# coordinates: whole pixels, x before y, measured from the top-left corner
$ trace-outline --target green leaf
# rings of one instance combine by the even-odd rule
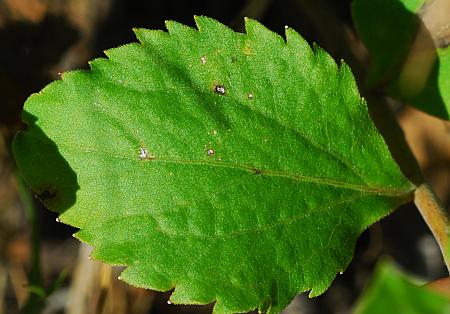
[[[389,93],[393,96],[404,101],[413,106],[423,111],[440,118],[450,120],[450,48],[436,49],[436,60],[430,71],[426,84],[415,81],[415,70],[409,74],[401,76],[394,81],[389,88]],[[413,57],[410,68],[413,69],[416,65]]]
[[[135,29],[139,42],[107,51],[108,59],[96,59],[90,63],[91,71],[70,72],[27,100],[23,117],[29,129],[17,135],[14,142],[14,153],[24,176],[51,209],[61,212],[60,221],[81,228],[76,237],[96,247],[93,256],[108,263],[128,266],[120,277],[133,285],[164,291],[175,288],[171,298],[172,303],[204,304],[216,301],[215,312],[243,312],[258,308],[262,311],[280,312],[298,292],[310,290],[310,296],[317,296],[328,288],[337,272],[343,271],[351,260],[355,241],[364,229],[410,199],[414,186],[405,179],[369,117],[365,101],[361,99],[348,65],[337,66],[331,57],[319,48],[312,49],[293,29],[286,29],[287,42],[254,20],[246,19],[246,34],[237,33],[208,17],[196,17],[198,31],[175,22],[167,21],[168,32]]]
[[[445,48],[445,41],[440,38],[444,33],[445,26],[449,21],[436,21],[435,15],[438,10],[447,10],[445,0],[432,2],[423,0],[354,0],[352,4],[352,13],[356,28],[362,40],[368,49],[371,59],[367,82],[369,88],[385,85],[387,92],[392,96],[435,116],[445,119],[450,119],[450,48]]]
[[[384,262],[378,265],[373,281],[358,303],[354,314],[404,313],[415,314],[420,314],[424,313],[431,314],[437,314],[448,313],[450,310],[450,299],[425,287],[420,287],[412,283],[407,276],[403,274],[390,263]]]
[[[417,26],[419,22],[415,14],[407,9],[401,0],[354,0],[352,3],[352,13],[356,29],[367,48],[370,54],[371,59],[370,70],[368,74],[367,81],[368,86],[373,86],[383,81],[391,79],[398,74],[408,53],[416,32]]]

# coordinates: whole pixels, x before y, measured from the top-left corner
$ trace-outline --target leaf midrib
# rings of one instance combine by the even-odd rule
[[[229,169],[245,171],[254,175],[268,176],[288,179],[293,181],[314,183],[320,185],[334,186],[340,188],[358,191],[368,194],[374,194],[395,197],[401,197],[411,193],[414,189],[413,187],[406,189],[397,189],[368,185],[361,185],[325,178],[316,177],[280,171],[276,171],[262,168],[256,168],[250,165],[242,164],[238,162],[233,162],[214,160],[194,160],[170,158],[158,156],[150,160],[139,160],[138,157],[132,158],[124,154],[116,154],[108,152],[108,157],[113,157],[117,159],[123,159],[129,161],[146,163],[156,163],[161,162],[166,163],[192,165],[229,168]],[[98,154],[104,156],[106,154],[95,149],[88,149],[66,143],[60,143],[59,146],[77,152]],[[58,145],[46,141],[30,133],[29,135],[39,141],[43,144],[51,146],[58,147]]]

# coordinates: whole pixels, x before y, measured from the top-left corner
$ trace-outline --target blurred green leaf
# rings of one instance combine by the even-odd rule
[[[404,313],[413,314],[437,314],[450,313],[450,299],[425,287],[420,287],[412,283],[407,276],[403,274],[390,263],[383,262],[378,265],[373,281],[360,300],[355,310],[355,314],[377,314],[381,313],[390,314]]]
[[[441,10],[446,10],[450,7],[442,1],[438,4],[432,3],[433,7],[425,0],[354,0],[352,6],[352,13],[356,28],[359,34],[369,51],[371,62],[367,80],[367,84],[369,88],[384,86],[390,95],[435,116],[445,119],[450,119],[450,49],[441,47],[435,42],[439,42],[439,22],[436,29],[428,29],[425,21],[433,20],[436,13],[440,9],[437,5],[443,6]]]
[[[384,81],[391,79],[397,75],[400,70],[409,51],[411,45],[414,39],[418,22],[416,15],[407,9],[403,3],[399,0],[354,0],[352,4],[352,12],[355,25],[360,36],[369,51],[371,59],[370,69],[367,80],[367,85],[372,86]]]
[[[429,77],[427,81],[423,83],[423,79],[416,79],[417,75],[422,71],[417,70],[420,66],[420,61],[416,62],[414,56],[409,64],[411,64],[410,69],[416,69],[412,71],[404,71],[402,75],[393,81],[388,92],[393,96],[423,111],[440,118],[450,120],[450,48],[437,49],[435,56],[429,56],[435,60],[429,74],[423,78]]]
[[[135,29],[139,42],[107,51],[108,59],[96,59],[90,63],[92,70],[71,72],[27,100],[23,117],[29,129],[17,135],[14,142],[14,154],[25,177],[47,206],[62,213],[61,221],[81,229],[77,237],[95,247],[94,257],[109,263],[128,266],[121,277],[133,285],[164,291],[175,288],[171,298],[172,303],[204,304],[216,301],[216,312],[243,312],[258,308],[262,311],[280,312],[298,292],[309,290],[312,297],[323,293],[339,271],[343,271],[351,260],[356,239],[364,229],[410,199],[414,186],[405,179],[369,117],[365,101],[360,96],[350,69],[344,64],[338,67],[330,56],[319,48],[312,49],[293,29],[286,29],[287,42],[255,21],[246,19],[246,34],[236,33],[213,19],[196,17],[198,31],[175,22],[167,22],[168,32]]]

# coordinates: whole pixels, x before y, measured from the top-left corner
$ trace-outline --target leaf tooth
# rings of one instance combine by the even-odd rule
[[[139,43],[133,42],[135,43],[131,43],[113,48],[112,49],[108,49],[103,51],[106,56],[111,60],[123,60],[124,58],[124,50],[129,50],[133,49],[137,50],[141,49]]]
[[[320,65],[322,73],[322,75],[324,75],[328,78],[332,80],[336,80],[338,77],[338,73],[339,69],[337,64],[330,54],[329,54],[323,49],[315,43],[313,43],[313,48],[314,54],[316,58],[316,63]]]
[[[176,36],[180,37],[187,38],[194,36],[195,36],[198,31],[196,29],[173,20],[166,20],[165,23],[166,28],[171,36]]]
[[[249,18],[245,18],[245,27],[247,36],[255,38],[266,46],[269,45],[274,49],[278,46],[283,47],[285,43],[284,39],[276,33],[270,30],[256,20]]]
[[[204,16],[196,16],[198,15],[194,16],[195,23],[200,33],[210,33],[209,36],[219,36],[214,34],[214,33],[219,34],[221,34],[221,36],[232,37],[236,35],[236,33],[231,29],[227,26],[214,19]],[[217,38],[220,39],[220,37]]]
[[[358,91],[358,87],[354,78],[354,76],[349,66],[342,59],[341,62],[338,73],[338,77],[340,89],[346,91],[345,95],[348,102],[355,102],[359,103],[362,99]],[[364,106],[365,110],[367,107],[365,104]]]
[[[105,65],[108,61],[108,59],[99,57],[101,58],[96,58],[92,60],[88,61],[88,65],[89,65],[91,70],[94,71],[100,70],[105,67]]]
[[[333,279],[325,281],[325,285],[324,283],[319,283],[319,284],[314,286],[309,292],[308,297],[311,298],[319,296],[325,292],[329,287],[331,285],[331,281],[333,280],[335,276],[334,275]]]
[[[207,304],[212,303],[216,301],[215,296],[210,294],[209,292],[202,289],[196,289],[193,285],[189,285],[177,284],[169,299],[175,304],[189,304],[196,305]]]
[[[64,84],[64,80],[66,79],[67,75],[72,75],[72,73],[84,72],[87,70],[71,70],[62,73],[59,80],[56,80],[47,85],[42,89],[38,92],[31,94],[26,101],[24,105],[24,110],[21,115],[22,122],[23,122],[30,128],[34,125],[37,119],[28,113],[31,109],[31,107],[36,106],[40,107],[41,100],[41,96],[48,93],[52,93],[54,89],[61,84]]]
[[[291,48],[300,54],[309,56],[308,60],[313,57],[313,51],[311,47],[307,41],[296,31],[292,28],[287,28],[285,31],[286,40],[287,46]]]
[[[212,313],[215,314],[235,313],[244,313],[252,311],[256,308],[256,306],[245,308],[239,308],[227,306],[227,304],[226,303],[221,301],[222,300],[217,300],[214,305]]]
[[[136,37],[138,40],[142,45],[161,46],[165,44],[170,38],[170,36],[167,32],[160,30],[150,30],[142,28],[133,28],[133,32],[135,33]]]
[[[143,269],[139,264],[135,263],[132,265],[130,265],[124,269],[120,275],[120,280],[137,287],[159,291],[168,291],[172,289],[176,286],[175,283],[166,276],[159,271],[153,268],[150,272],[148,269]],[[147,278],[147,280],[142,280],[143,276]],[[174,301],[173,298],[170,300]],[[145,276],[142,274],[145,273]]]

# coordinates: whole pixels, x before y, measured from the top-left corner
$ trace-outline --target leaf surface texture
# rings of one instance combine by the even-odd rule
[[[133,285],[164,291],[175,288],[171,298],[172,303],[206,304],[215,301],[215,312],[243,312],[255,309],[275,313],[281,311],[298,293],[309,290],[312,297],[327,290],[337,272],[344,270],[351,259],[356,239],[364,229],[409,199],[414,187],[403,176],[369,117],[365,101],[360,97],[351,70],[344,64],[338,66],[328,54],[319,48],[312,49],[303,38],[290,28],[286,30],[286,41],[254,20],[246,19],[246,34],[236,33],[213,19],[196,16],[197,30],[172,21],[167,22],[168,32],[139,29],[134,30],[140,42],[106,51],[108,58],[90,62],[91,70],[70,72],[27,100],[23,117],[29,128],[17,136],[14,143],[14,152],[24,176],[50,209],[61,212],[60,221],[81,228],[76,237],[95,247],[94,257],[111,264],[128,266],[120,277]]]

